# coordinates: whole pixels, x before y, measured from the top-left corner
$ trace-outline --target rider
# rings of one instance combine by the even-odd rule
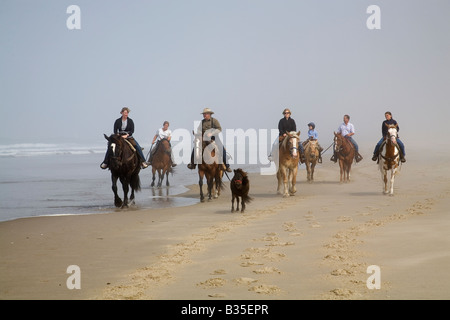
[[[268,158],[270,161],[274,161],[273,156],[275,153],[276,148],[280,147],[279,146],[279,142],[281,142],[284,138],[286,136],[286,132],[287,132],[297,131],[296,127],[296,123],[295,121],[291,116],[291,112],[289,108],[285,108],[282,113],[284,117],[280,119],[278,125],[279,135],[278,139],[275,140],[272,146],[272,150]],[[299,147],[301,156],[300,157],[300,162],[304,164],[304,149],[302,143],[298,142]]]
[[[353,145],[355,149],[355,158],[356,162],[360,162],[363,158],[359,153],[359,149],[357,144],[355,140],[351,137],[355,134],[355,130],[353,124],[349,122],[350,118],[350,116],[348,115],[344,115],[343,121],[344,121],[339,127],[337,131],[337,133],[339,133],[344,137],[350,141]],[[334,153],[330,160],[335,162],[336,163],[338,158],[335,150]]]
[[[386,120],[383,121],[382,126],[382,137],[379,141],[375,147],[373,155],[372,160],[375,161],[378,159],[379,151],[381,145],[383,141],[384,141],[388,134],[388,125],[396,125],[397,127],[397,132],[399,131],[399,127],[397,121],[392,118],[392,114],[390,111],[386,111],[388,112],[385,112],[385,116]],[[401,162],[406,162],[405,155],[405,148],[403,143],[397,136],[396,140],[399,146],[401,151],[400,154],[400,158]]]
[[[116,134],[120,134],[124,138],[131,142],[134,145],[137,152],[141,159],[141,168],[144,169],[148,167],[143,154],[142,149],[136,140],[132,136],[134,132],[134,123],[132,119],[127,116],[130,111],[129,107],[123,107],[120,113],[123,115],[114,122],[113,133]],[[104,169],[108,168],[109,163],[108,162],[108,158],[110,150],[109,151],[109,147],[106,153],[104,160],[100,166],[103,170]]]
[[[156,144],[151,150],[149,159],[148,164],[151,165],[152,163],[152,159],[157,150],[159,146],[159,142],[163,139],[167,139],[170,144],[171,136],[171,130],[168,129],[170,125],[168,121],[164,121],[163,126],[162,128],[158,129],[152,141],[152,146],[156,140]],[[176,166],[175,161],[174,163],[173,153],[171,153],[172,163],[172,167]]]
[[[203,118],[197,130],[197,134],[198,134],[204,137],[206,131],[206,137],[212,139],[210,140],[215,140],[215,136],[222,131],[221,125],[217,119],[210,116],[215,113],[209,108],[204,108],[203,113],[202,111]],[[230,167],[226,160],[227,160],[225,148],[223,146],[223,153],[222,151],[224,169],[228,172],[232,172]],[[191,162],[186,166],[190,169],[195,169],[196,165],[194,162],[194,149],[191,155]]]
[[[311,122],[307,124],[309,129],[308,132],[308,140],[304,141],[303,143],[303,147],[306,146],[307,142],[310,140],[316,141],[318,140],[318,134],[316,130],[315,129],[315,124],[312,122]],[[322,163],[322,157],[321,153],[323,150],[323,149],[317,141],[317,146],[319,151],[319,157],[318,162],[321,163]]]

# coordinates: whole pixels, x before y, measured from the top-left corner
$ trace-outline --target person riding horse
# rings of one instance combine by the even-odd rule
[[[310,139],[311,140],[316,141],[318,140],[318,134],[316,130],[315,129],[315,124],[312,122],[308,123],[308,125],[309,129],[307,135],[308,133],[308,140],[306,140],[302,143],[304,148]],[[317,146],[319,151],[319,155],[318,162],[321,163],[322,163],[322,158],[321,154],[323,150],[323,149],[318,142],[317,142]]]
[[[279,144],[286,136],[286,132],[292,132],[297,131],[296,126],[296,122],[291,116],[291,112],[289,108],[285,108],[282,113],[284,117],[280,119],[278,124],[279,136],[273,143],[271,152],[268,158],[270,161],[274,161],[274,156],[277,152],[275,148],[279,148]],[[303,144],[299,142],[298,146],[300,150],[300,162],[304,164],[304,151]]]
[[[152,141],[152,145],[154,145],[155,146],[151,149],[148,163],[151,166],[153,157],[157,150],[160,145],[160,140],[164,139],[168,140],[170,144],[171,136],[171,130],[167,129],[169,128],[169,123],[168,121],[164,121],[163,126],[162,128],[158,129]],[[171,153],[172,163],[172,167],[176,167],[176,164],[173,157],[173,153]],[[154,144],[156,140],[156,145],[155,145]]]
[[[356,162],[362,161],[363,157],[359,154],[359,150],[358,145],[354,139],[351,137],[355,134],[355,130],[353,124],[349,122],[350,118],[350,116],[348,115],[344,115],[343,121],[344,121],[339,127],[337,131],[337,133],[339,133],[344,137],[350,141],[353,145],[355,149],[355,158]],[[336,163],[338,159],[337,155],[335,150],[333,155],[330,159],[330,160],[335,162]]]
[[[212,140],[215,140],[215,136],[222,131],[221,126],[219,122],[216,118],[212,118],[213,111],[209,108],[204,108],[203,113],[202,111],[203,118],[197,130],[197,134],[202,136],[202,138],[209,138]],[[227,162],[226,152],[224,146],[222,152],[224,169],[228,172],[232,172],[231,168]],[[194,162],[194,149],[191,154],[191,162],[186,166],[191,170],[196,168],[196,164]]]
[[[397,132],[399,131],[399,127],[397,121],[392,118],[392,114],[390,111],[386,111],[388,112],[385,112],[385,116],[386,120],[383,121],[382,126],[382,137],[376,145],[374,150],[372,160],[376,162],[378,158],[381,145],[386,138],[388,134],[388,126],[391,125],[395,125],[397,128]],[[400,148],[400,158],[401,162],[406,162],[405,155],[405,147],[403,143],[399,138],[400,137],[396,137],[396,139],[397,143]]]
[[[145,156],[143,154],[142,149],[136,140],[132,136],[134,132],[134,123],[132,119],[127,116],[130,111],[129,107],[123,107],[120,112],[123,115],[114,122],[113,131],[114,134],[119,134],[133,145],[141,159],[141,168],[144,169],[148,167],[148,165],[145,160]],[[106,153],[104,160],[100,166],[103,169],[107,169],[109,165],[108,160],[110,150],[109,147]]]

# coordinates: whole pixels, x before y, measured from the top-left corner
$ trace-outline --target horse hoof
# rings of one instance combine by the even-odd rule
[[[291,196],[289,194],[285,194],[284,193],[283,198],[287,198]]]

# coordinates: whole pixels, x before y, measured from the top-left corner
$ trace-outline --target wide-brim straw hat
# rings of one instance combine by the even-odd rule
[[[201,114],[207,114],[205,113],[214,114],[214,112],[209,108],[204,108]]]

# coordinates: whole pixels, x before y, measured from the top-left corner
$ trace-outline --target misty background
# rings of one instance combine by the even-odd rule
[[[223,129],[276,129],[284,108],[289,107],[304,140],[310,120],[315,122],[321,144],[325,147],[332,142],[333,133],[341,123],[344,114],[349,114],[356,130],[355,141],[371,150],[381,136],[381,126],[385,111],[391,111],[400,125],[400,135],[407,148],[417,147],[432,137],[433,142],[448,146],[450,105],[450,0],[409,1],[261,0],[184,0],[120,1],[44,0],[40,1],[2,0],[0,4],[0,105],[2,116],[0,131],[0,144],[17,143],[83,142],[92,141],[106,144],[102,134],[110,134],[123,106],[131,108],[129,116],[135,123],[135,137],[142,146],[149,146],[156,130],[168,119],[171,131],[180,128],[192,130],[204,107],[212,108]],[[381,30],[369,30],[365,24],[368,18],[367,7],[374,4],[381,8]],[[69,30],[65,23],[71,15],[65,12],[73,4],[80,7],[81,30]]]

